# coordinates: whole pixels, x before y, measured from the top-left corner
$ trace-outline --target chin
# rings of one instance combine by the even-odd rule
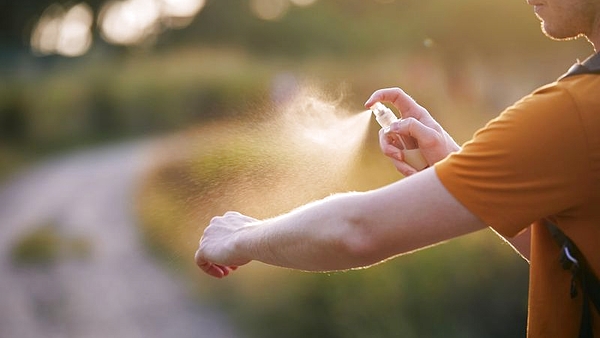
[[[573,40],[583,36],[583,34],[579,32],[569,32],[566,30],[556,30],[551,28],[553,27],[549,27],[543,22],[542,21],[541,27],[544,34],[548,37],[554,40],[561,41],[569,40]]]

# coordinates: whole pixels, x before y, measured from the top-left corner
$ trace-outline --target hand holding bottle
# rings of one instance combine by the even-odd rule
[[[419,171],[429,166],[427,162],[423,157],[419,149],[418,142],[412,136],[395,134],[387,132],[392,124],[399,120],[393,112],[393,111],[380,102],[377,102],[370,108],[384,132],[389,142],[401,151],[403,161],[405,162],[415,169]]]
[[[399,88],[386,88],[375,91],[365,103],[365,107],[370,109],[380,102],[391,102],[402,115],[402,119],[392,121],[388,128],[382,128],[379,134],[380,146],[384,154],[392,159],[397,170],[407,176],[415,173],[423,168],[434,164],[451,153],[460,150],[459,146],[445,130],[434,120],[426,109],[416,103],[412,98]],[[415,160],[415,151],[409,151],[403,150],[415,146],[410,144],[411,139],[416,140],[416,145],[425,164],[421,163],[419,159]]]

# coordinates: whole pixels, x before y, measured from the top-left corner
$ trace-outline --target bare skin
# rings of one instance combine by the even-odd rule
[[[399,88],[387,88],[375,92],[364,105],[368,108],[377,101],[391,102],[402,112],[404,119],[393,124],[389,130],[381,130],[379,139],[382,152],[391,158],[396,168],[407,177],[393,184],[369,192],[337,194],[301,207],[289,213],[268,220],[259,220],[234,212],[213,218],[200,241],[195,257],[197,265],[209,275],[220,278],[250,261],[255,260],[278,266],[311,271],[342,270],[369,266],[393,257],[436,244],[459,236],[486,228],[485,224],[461,204],[445,189],[432,167],[419,172],[403,161],[402,153],[389,142],[398,135],[408,135],[416,138],[425,159],[431,165],[460,148],[423,107],[419,105]],[[540,20],[544,33],[554,39],[570,39],[583,36],[593,45],[596,52],[600,45],[600,0],[527,0]],[[527,259],[529,255],[530,233],[528,228],[509,242]]]
[[[585,37],[594,47],[596,53],[600,47],[600,1],[594,0],[527,0],[528,4],[534,7],[534,12],[541,22],[542,31],[550,38],[558,40],[567,40],[579,37]]]
[[[460,148],[427,111],[399,88],[389,88],[376,91],[364,105],[369,106],[377,101],[390,102],[403,112],[405,120],[393,124],[388,132],[380,132],[380,144],[384,153],[389,154],[398,169],[408,177],[391,185],[369,192],[338,194],[302,207],[273,219],[259,220],[234,212],[230,212],[221,217],[214,217],[206,229],[195,256],[197,265],[208,274],[220,278],[228,275],[232,270],[253,260],[257,260],[272,265],[303,270],[318,271],[342,270],[369,266],[395,256],[410,252],[485,228],[485,224],[458,202],[442,185],[432,167],[419,172],[402,161],[402,154],[390,144],[386,133],[405,133],[416,138],[427,161],[431,165]]]
[[[233,212],[214,218],[206,230],[195,257],[199,267],[208,274],[219,278],[228,275],[232,268],[257,260],[272,265],[308,271],[322,271],[343,270],[369,266],[401,254],[406,253],[485,228],[485,224],[471,213],[450,195],[438,179],[432,167],[386,187],[367,192],[338,194],[310,204],[278,217],[261,221]]]
[[[402,118],[391,124],[389,129],[381,129],[379,133],[379,141],[381,150],[384,154],[392,159],[394,165],[404,176],[410,176],[418,171],[403,161],[403,152],[395,146],[393,140],[395,135],[408,135],[418,140],[419,148],[425,159],[430,166],[442,159],[451,153],[460,150],[460,147],[444,129],[433,119],[428,111],[423,107],[417,104],[412,98],[399,88],[387,88],[375,91],[365,103],[365,107],[370,107],[377,102],[390,102],[401,112]]]
[[[408,176],[414,174],[416,170],[403,161],[402,151],[395,146],[393,134],[402,135],[409,135],[418,140],[419,148],[430,166],[452,153],[461,149],[447,132],[434,120],[426,109],[418,104],[400,88],[388,88],[378,90],[366,101],[365,106],[370,107],[376,102],[390,102],[402,112],[403,118],[393,123],[388,130],[381,129],[379,133],[379,140],[381,149],[384,154],[392,159],[394,165],[403,175]],[[499,235],[503,239],[507,241],[525,260],[529,261],[530,249],[530,234],[529,228],[512,238],[505,238]]]

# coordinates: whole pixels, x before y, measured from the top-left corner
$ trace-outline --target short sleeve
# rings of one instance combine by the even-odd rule
[[[462,149],[436,164],[436,173],[447,190],[473,213],[504,236],[512,237],[538,219],[562,212],[566,212],[577,203],[583,182],[581,178],[586,166],[586,142],[577,108],[570,94],[555,83],[541,88],[516,103],[475,133],[473,139],[465,144]]]

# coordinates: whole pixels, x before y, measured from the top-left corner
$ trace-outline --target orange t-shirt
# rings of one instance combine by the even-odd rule
[[[560,249],[540,220],[546,217],[553,219],[564,233],[573,240],[592,267],[596,275],[600,277],[600,75],[580,74],[566,77],[539,89],[514,104],[476,133],[471,141],[467,142],[462,149],[435,165],[435,169],[443,185],[467,208],[503,236],[512,238],[527,227],[532,226],[529,297],[528,337],[577,337],[581,318],[581,294],[573,300],[570,296],[571,273],[562,269],[559,261]],[[593,310],[594,333],[600,337],[600,316]]]

